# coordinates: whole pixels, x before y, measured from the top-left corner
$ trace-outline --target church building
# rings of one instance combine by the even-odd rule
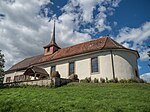
[[[137,60],[139,57],[139,55],[137,51],[125,47],[118,43],[108,36],[99,38],[86,42],[78,44],[68,47],[64,48],[60,48],[57,44],[55,38],[55,23],[54,25],[53,32],[50,43],[47,45],[43,47],[44,52],[43,54],[27,58],[21,61],[14,65],[8,70],[6,72],[4,79],[4,83],[6,83],[18,81],[22,81],[26,79],[30,79],[31,80],[36,78],[40,79],[51,76],[50,74],[54,71],[58,71],[60,75],[61,78],[65,78],[67,79],[71,74],[75,74],[78,76],[79,80],[84,79],[89,76],[92,80],[95,78],[99,79],[102,78],[106,79],[107,78],[108,80],[118,78],[119,80],[122,79],[129,79],[138,77],[138,67]]]

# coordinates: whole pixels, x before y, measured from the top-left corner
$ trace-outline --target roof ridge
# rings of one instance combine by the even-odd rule
[[[26,60],[29,59],[40,56],[44,55],[43,54],[39,54],[41,55],[38,55],[30,57],[25,58],[22,60],[18,62],[8,69],[9,70],[18,64],[21,63]]]
[[[106,43],[109,37],[106,37],[106,38],[103,48],[102,46],[102,50],[106,45]]]
[[[117,42],[112,39],[111,40],[117,47],[117,44],[122,47],[125,48],[127,48],[123,46]]]
[[[60,49],[63,49],[76,46],[83,44],[92,42],[103,38],[108,38],[104,36],[103,37],[99,38],[101,37],[93,39],[89,41],[87,41],[73,45],[66,47]]]

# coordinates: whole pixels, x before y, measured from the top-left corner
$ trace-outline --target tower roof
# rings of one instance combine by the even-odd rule
[[[55,39],[55,22],[54,20],[54,25],[52,34],[50,43],[48,45],[44,46],[44,48],[48,48],[49,47],[54,46],[58,48],[61,48],[56,44]]]

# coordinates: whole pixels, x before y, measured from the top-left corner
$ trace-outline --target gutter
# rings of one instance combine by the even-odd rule
[[[115,74],[114,65],[114,61],[113,57],[112,50],[110,50],[111,56],[112,69],[113,74],[113,78],[115,81]]]

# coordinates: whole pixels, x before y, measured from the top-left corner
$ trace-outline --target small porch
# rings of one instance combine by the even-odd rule
[[[46,71],[46,70],[37,66],[32,66],[28,68],[27,68],[25,72],[24,73],[24,79],[27,80],[35,80],[46,79],[50,76],[49,75]]]

